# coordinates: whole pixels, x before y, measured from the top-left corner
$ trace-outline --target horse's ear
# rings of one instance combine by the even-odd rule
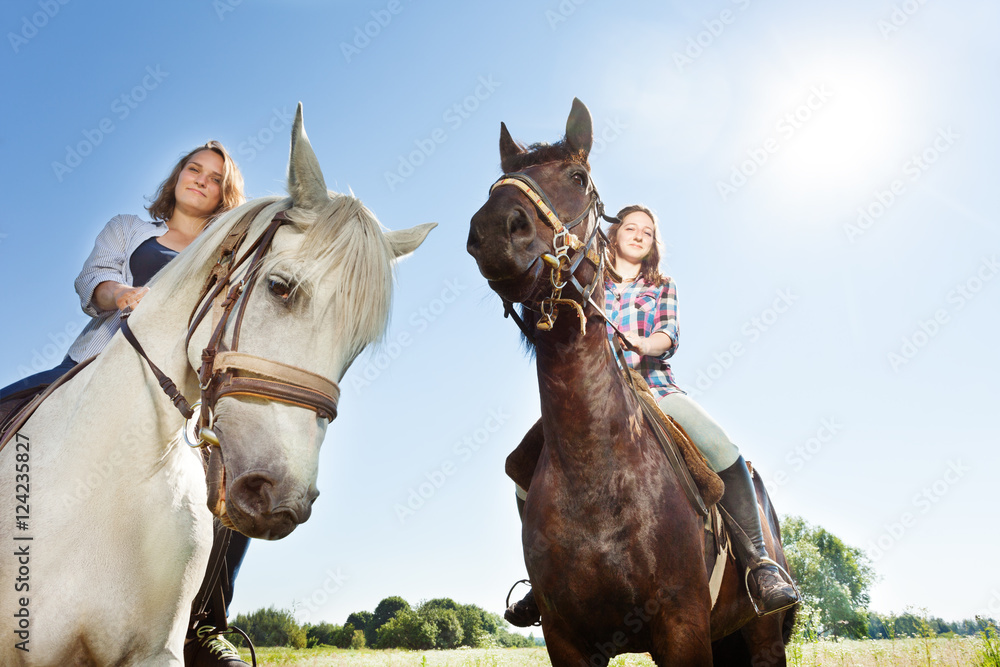
[[[317,159],[304,129],[302,103],[299,101],[291,134],[291,146],[288,173],[288,191],[295,207],[311,209],[329,200],[328,190]]]
[[[421,245],[430,231],[437,226],[437,223],[424,223],[408,229],[387,232],[386,234],[396,258],[412,253],[415,249]]]
[[[573,151],[582,151],[585,158],[589,155],[593,141],[593,128],[591,115],[585,104],[581,102],[578,98],[574,98],[572,108],[566,125],[566,141]]]
[[[503,122],[501,122],[501,127],[499,144],[501,160],[501,165],[509,158],[521,153],[522,151],[518,145],[512,138],[508,130]]]

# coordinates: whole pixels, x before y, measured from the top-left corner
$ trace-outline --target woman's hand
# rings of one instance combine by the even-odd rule
[[[108,311],[117,310],[133,309],[145,295],[149,291],[149,287],[134,287],[111,280],[100,282],[94,292],[93,300],[101,310]]]
[[[149,288],[144,286],[140,287],[131,287],[122,285],[122,289],[118,290],[115,300],[116,305],[118,309],[123,311],[127,308],[134,310],[142,298],[149,292]]]
[[[672,347],[673,342],[669,335],[662,331],[657,331],[647,338],[636,332],[630,332],[625,334],[625,338],[638,354],[642,356],[652,356],[657,357],[662,355]]]

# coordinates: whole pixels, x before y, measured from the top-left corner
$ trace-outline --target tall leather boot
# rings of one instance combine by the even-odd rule
[[[540,624],[540,612],[534,599],[533,590],[529,590],[527,594],[519,601],[510,604],[504,613],[504,618],[513,625],[519,627],[527,627]],[[516,496],[517,505],[519,516],[523,522],[523,517],[525,502],[518,496]]]
[[[718,473],[725,484],[725,493],[720,503],[744,532],[754,552],[746,555],[744,565],[750,569],[749,585],[751,594],[757,602],[759,616],[773,613],[794,605],[800,600],[794,587],[785,580],[775,562],[769,558],[765,545],[754,486],[745,459],[741,455],[733,465]]]

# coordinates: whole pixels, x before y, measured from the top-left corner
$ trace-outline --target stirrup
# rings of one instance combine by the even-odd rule
[[[506,597],[505,602],[505,617],[511,606],[510,601],[511,595],[516,586],[523,583],[528,585],[530,588],[531,584],[528,579],[523,579],[517,581],[513,584]],[[517,626],[520,627],[524,627],[541,626],[541,621],[539,616],[539,620],[527,626]]]
[[[788,572],[778,563],[767,557],[759,557],[752,567],[748,566],[745,568],[744,583],[749,598],[756,614],[759,617],[776,613],[788,609],[797,605],[802,601],[802,595],[800,590]],[[779,573],[783,576],[785,583],[789,584],[795,593],[796,599],[790,603],[781,607],[771,610],[761,610],[753,594],[750,593],[750,577],[752,572],[765,565],[772,565],[778,569]]]

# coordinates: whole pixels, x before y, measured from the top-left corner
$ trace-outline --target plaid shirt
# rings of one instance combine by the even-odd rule
[[[670,366],[666,360],[673,355],[678,345],[679,335],[677,320],[676,286],[669,276],[661,287],[647,286],[640,276],[630,284],[619,285],[610,280],[606,280],[605,314],[608,320],[614,323],[621,332],[626,334],[635,332],[645,338],[661,330],[669,335],[674,344],[660,357],[641,356],[629,350],[624,351],[627,364],[642,374],[657,400],[669,394],[683,391],[676,386]],[[609,339],[615,336],[612,328],[608,326]]]

